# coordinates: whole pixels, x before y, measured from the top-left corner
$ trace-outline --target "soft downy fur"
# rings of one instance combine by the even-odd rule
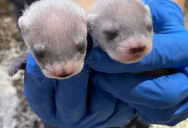
[[[152,49],[153,33],[154,35],[152,20],[149,6],[144,4],[141,0],[99,0],[94,3],[92,8],[87,18],[87,23],[89,31],[93,38],[100,48],[106,52],[112,59],[121,63],[128,64],[139,62],[142,58],[148,55]],[[157,70],[138,73],[137,74],[157,76],[158,75],[164,75],[171,74],[174,70],[166,69],[157,69]]]
[[[89,30],[93,38],[97,43],[111,58],[115,60],[126,64],[129,63],[134,63],[140,60],[150,52],[152,48],[152,44],[153,30],[152,21],[149,6],[145,5],[139,0],[99,0],[94,3],[92,8],[87,18],[87,22]]]
[[[27,47],[29,52],[32,54],[36,61],[39,65],[42,71],[47,77],[61,79],[68,78],[78,73],[82,70],[85,56],[86,52],[87,42],[86,38],[87,36],[87,28],[85,14],[83,9],[78,4],[71,0],[41,0],[35,2],[28,7],[23,11],[23,16],[20,17],[18,21],[18,25],[20,28],[22,36]]]

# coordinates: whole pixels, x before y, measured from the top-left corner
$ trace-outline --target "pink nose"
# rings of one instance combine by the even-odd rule
[[[140,47],[138,48],[134,48],[130,49],[131,52],[135,54],[140,53],[142,53],[145,49],[145,47]]]

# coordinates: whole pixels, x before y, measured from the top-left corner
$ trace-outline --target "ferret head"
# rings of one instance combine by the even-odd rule
[[[152,21],[149,6],[145,5],[139,0],[99,0],[94,4],[92,9],[90,13],[87,18],[88,29],[94,40],[99,46],[102,49],[114,60],[127,64],[130,63],[134,63],[139,61],[150,52],[152,48],[152,44],[153,30]]]
[[[72,1],[68,0],[42,0],[32,4],[29,8],[25,10],[23,16],[21,16],[18,22],[24,41],[26,44],[32,55],[35,59],[37,63],[40,67],[44,75],[49,78],[62,79],[68,78],[80,72],[83,68],[86,51],[87,43],[87,28],[85,15],[83,10],[77,4]]]

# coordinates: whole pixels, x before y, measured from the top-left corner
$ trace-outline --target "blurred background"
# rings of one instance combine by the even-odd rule
[[[12,10],[10,3],[5,0],[0,0],[0,128],[44,128],[44,127],[40,120],[29,108],[27,102],[24,97],[23,92],[23,78],[24,72],[20,71],[13,77],[12,78],[7,75],[7,70],[9,63],[13,58],[17,57],[22,53],[24,52],[25,48],[23,44],[17,29],[15,20],[13,19]],[[185,23],[185,27],[188,28],[188,0],[186,0],[184,15]],[[188,119],[184,121],[171,128],[188,128]],[[158,125],[151,125],[150,128],[170,128],[170,127]]]

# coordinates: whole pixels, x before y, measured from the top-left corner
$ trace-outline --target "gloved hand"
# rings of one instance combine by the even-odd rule
[[[183,16],[181,11],[176,4],[169,0],[143,0],[150,6],[154,23],[154,30],[160,34],[154,35],[153,43],[154,47],[151,53],[139,62],[134,64],[121,64],[112,60],[103,52],[98,48],[91,50],[88,57],[88,61],[96,63],[88,63],[91,67],[100,72],[94,72],[92,75],[91,80],[93,84],[100,87],[106,91],[110,93],[115,97],[123,101],[128,103],[131,107],[135,108],[140,117],[147,123],[162,124],[172,126],[187,118],[188,112],[188,104],[187,100],[188,94],[188,68],[182,66],[188,66],[188,51],[187,53],[188,45],[188,32],[183,26]],[[172,75],[160,76],[152,77],[154,76],[148,76],[132,74],[127,74],[123,72],[137,72],[157,69],[159,68],[177,68]]]
[[[177,96],[182,95],[182,93],[186,93],[186,84],[185,77],[187,76],[182,73],[177,77],[179,80],[176,85],[185,85],[181,88],[173,95],[170,93],[170,89],[161,84],[165,84],[164,80],[158,80],[155,82],[153,77],[147,76],[136,76],[132,75],[122,74],[122,76],[118,76],[119,74],[106,74],[102,77],[99,72],[92,74],[88,84],[88,79],[90,70],[87,64],[81,73],[69,79],[60,81],[56,81],[51,79],[45,79],[38,66],[34,60],[31,55],[29,55],[26,67],[24,82],[24,94],[29,103],[31,108],[45,123],[56,126],[66,128],[100,128],[118,126],[122,126],[128,123],[133,117],[136,109],[140,116],[146,121],[150,123],[155,123],[159,122],[164,124],[164,117],[166,125],[170,125],[172,124],[167,124],[167,120],[172,120],[169,116],[173,111],[178,109],[171,109],[169,108],[167,112],[168,116],[166,116],[159,112],[156,117],[156,110],[162,110],[175,105],[170,104],[166,103],[168,101],[161,98],[168,96],[164,93],[169,92],[169,98],[174,98]],[[123,94],[127,92],[132,92],[130,87],[138,86],[138,88],[135,92],[127,94],[132,102],[127,103],[121,101],[121,100],[126,101],[126,100]],[[147,84],[142,84],[147,80],[156,85],[155,90],[158,85],[159,89],[160,90],[156,91]],[[147,100],[154,101],[159,101],[158,108],[152,107],[152,102],[147,102]],[[146,99],[143,104],[134,100],[140,96],[144,96],[139,99]],[[154,49],[157,51],[155,56],[160,56],[159,49]],[[92,51],[90,55],[95,54],[101,54],[97,50],[96,52]],[[117,89],[119,90],[122,89],[119,93],[119,97],[115,94]],[[107,64],[112,66],[115,62],[111,61]],[[177,61],[175,56],[174,60],[167,54],[170,60]],[[148,97],[151,96],[150,92],[155,94],[157,96]],[[108,78],[108,75],[116,75],[119,77],[112,76]],[[181,117],[177,117],[178,121],[183,119]],[[152,61],[152,59],[148,57],[148,62]],[[110,83],[109,79],[113,81],[117,83]],[[181,63],[179,65],[174,62],[174,65],[178,67]],[[155,66],[155,62],[159,65],[158,61],[153,61]],[[179,102],[180,97],[178,97],[176,101]],[[181,109],[176,113],[182,113]],[[93,59],[89,55],[87,58]],[[100,63],[99,67],[104,66]],[[158,98],[161,93],[163,96]],[[115,97],[122,99],[120,100],[113,97]],[[100,62],[108,62],[104,60]],[[167,76],[166,80],[170,80]],[[104,81],[101,85],[100,81]],[[139,90],[140,95],[137,96]],[[162,35],[161,40],[164,39]],[[146,60],[145,63],[145,67],[147,67],[146,64]],[[135,88],[132,88],[134,92]],[[144,112],[150,112],[149,114]],[[178,123],[176,121],[172,123]],[[86,62],[89,63],[88,59]],[[147,92],[146,95],[143,93]],[[162,58],[165,60],[167,58]],[[112,71],[109,69],[110,73]],[[132,81],[134,83],[129,83]],[[129,91],[126,91],[127,88]],[[144,65],[144,63],[140,64]],[[126,77],[123,75],[127,75]],[[134,80],[138,80],[137,82]],[[140,86],[139,82],[142,86]],[[151,119],[149,118],[151,115]],[[153,109],[146,109],[151,108]]]
[[[177,5],[173,2],[170,0],[143,0],[143,2],[150,6],[153,22],[154,30],[156,34],[153,37],[153,48],[150,54],[145,57],[140,61],[136,63],[132,64],[123,64],[116,61],[114,61],[103,51],[98,47],[95,48],[90,51],[89,56],[87,60],[88,64],[95,70],[100,72],[111,73],[123,73],[127,72],[134,73],[153,70],[165,68],[174,68],[186,66],[188,65],[188,49],[187,51],[188,45],[188,30],[184,28],[183,23],[184,25],[183,16],[183,15],[178,5]]]
[[[188,68],[183,68],[178,70],[176,74],[165,76],[157,77],[140,75],[123,73],[117,74],[113,74],[98,72],[92,74],[91,80],[94,85],[99,87],[110,93],[115,97],[127,103],[132,107],[135,108],[140,117],[147,123],[154,124],[160,124],[172,126],[187,118],[188,110],[188,104],[187,100],[188,94]]]
[[[125,125],[134,118],[135,114],[134,109],[130,107],[127,103],[123,102],[118,99],[113,97],[110,93],[104,91],[100,88],[94,85],[89,81],[90,69],[89,65],[85,65],[82,71],[77,75],[65,80],[58,80],[58,81],[51,79],[47,79],[42,73],[39,67],[30,53],[27,61],[26,66],[24,81],[24,94],[28,102],[31,109],[41,118],[44,123],[61,128],[99,128],[121,126]],[[92,41],[88,39],[88,43],[91,47]]]

